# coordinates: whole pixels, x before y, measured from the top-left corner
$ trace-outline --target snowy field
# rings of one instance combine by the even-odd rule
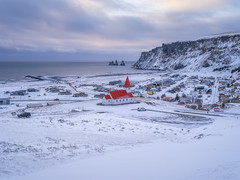
[[[34,87],[40,91],[31,93],[25,96],[12,97],[10,105],[0,105],[0,179],[24,180],[61,179],[160,179],[168,180],[191,179],[240,179],[240,146],[237,140],[240,134],[240,104],[235,104],[223,112],[214,112],[192,111],[174,103],[162,101],[155,98],[135,98],[137,103],[117,106],[103,106],[99,104],[103,101],[93,96],[100,93],[93,90],[96,85],[107,85],[109,81],[118,80],[125,80],[126,76],[111,76],[101,77],[86,77],[78,78],[70,77],[55,81],[32,81],[10,82],[0,85],[0,94],[2,98],[10,96],[3,92],[21,90]],[[88,93],[87,97],[75,97],[46,92],[46,87],[59,86],[65,90]],[[143,83],[148,79],[158,79],[160,74],[129,75],[130,81]],[[33,115],[29,118],[19,118],[11,112],[19,112],[23,109]],[[26,104],[41,103],[43,107],[26,108]],[[48,107],[46,102],[51,102],[58,97],[60,103]],[[148,111],[138,112],[137,107],[144,107]]]

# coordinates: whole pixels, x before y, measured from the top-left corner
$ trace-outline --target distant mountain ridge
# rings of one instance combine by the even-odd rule
[[[162,44],[162,47],[157,47],[148,52],[142,52],[140,57],[138,61],[133,65],[134,68],[139,69],[144,69],[167,70],[181,70],[204,71],[238,71],[237,68],[240,68],[240,32],[235,32],[231,33],[226,33],[205,37],[195,40],[191,41],[187,41],[175,42],[167,44]]]

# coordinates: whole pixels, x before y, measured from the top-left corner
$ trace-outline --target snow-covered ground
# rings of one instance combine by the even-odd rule
[[[81,179],[100,179],[109,180],[114,179],[118,180],[127,179],[138,179],[143,180],[147,179],[156,180],[160,179],[183,180],[211,180],[222,180],[231,179],[236,180],[240,178],[240,159],[238,155],[239,154],[240,146],[237,140],[236,140],[239,135],[239,119],[218,119],[217,122],[202,129],[197,129],[194,133],[198,132],[203,135],[201,139],[192,137],[192,139],[185,142],[176,142],[160,140],[150,144],[139,145],[132,148],[110,153],[104,155],[82,160],[77,160],[70,163],[52,168],[16,179],[28,180],[55,179],[61,180],[70,179],[74,180]]]
[[[11,105],[0,106],[0,179],[26,180],[35,179],[121,179],[240,179],[240,174],[240,146],[237,140],[240,134],[240,108],[239,104],[235,104],[223,113],[210,113],[190,111],[183,107],[172,103],[150,98],[135,98],[139,103],[115,106],[100,106],[101,100],[93,97],[99,93],[93,90],[95,85],[101,85],[113,80],[125,80],[126,76],[112,76],[100,77],[78,79],[70,77],[58,82],[46,81],[37,81],[33,82],[27,81],[8,83],[0,86],[0,96],[5,97],[9,96],[3,92],[24,89],[31,87],[38,88],[39,92],[30,93],[26,96],[13,98]],[[61,96],[55,93],[48,93],[45,89],[51,86],[60,86],[64,89],[80,92],[86,92],[88,97],[75,98],[67,95]],[[130,75],[130,81],[142,81],[153,78],[157,79],[161,75],[157,74]],[[22,109],[32,113],[31,118],[22,119],[10,114]],[[46,103],[58,97],[62,103],[47,107]],[[26,108],[26,104],[33,103],[42,103],[44,107]],[[148,111],[138,112],[137,107],[144,107]]]

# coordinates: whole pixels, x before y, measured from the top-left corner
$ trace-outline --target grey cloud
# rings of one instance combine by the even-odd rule
[[[8,47],[13,48],[30,49],[39,50],[39,54],[45,54],[47,58],[53,57],[48,53],[41,53],[46,44],[53,49],[57,49],[56,44],[52,43],[56,41],[61,43],[60,47],[64,49],[64,42],[74,40],[82,35],[87,38],[89,37],[89,41],[94,41],[93,37],[100,37],[99,40],[112,40],[120,51],[108,52],[111,51],[112,41],[104,49],[91,48],[90,44],[87,51],[80,50],[86,45],[84,43],[74,44],[75,47],[67,45],[66,49],[70,49],[77,50],[82,53],[77,54],[76,57],[80,56],[89,57],[92,55],[95,59],[99,54],[99,57],[116,55],[120,53],[135,57],[136,50],[128,52],[130,45],[124,44],[118,45],[117,41],[123,41],[130,44],[134,42],[136,47],[131,49],[143,49],[147,50],[155,46],[159,46],[163,43],[179,40],[187,40],[210,34],[219,33],[222,31],[234,31],[240,29],[238,21],[240,18],[239,12],[231,17],[222,18],[216,17],[216,12],[223,11],[229,11],[233,8],[236,12],[239,10],[240,3],[236,0],[231,0],[230,6],[223,9],[216,10],[211,9],[182,12],[178,12],[169,10],[163,14],[162,12],[156,12],[148,16],[143,14],[134,16],[129,15],[109,17],[106,12],[109,11],[119,11],[136,12],[134,5],[127,4],[125,1],[109,0],[95,1],[102,4],[102,9],[97,9],[93,12],[83,6],[72,6],[71,1],[63,0],[0,0],[0,46],[4,47],[6,42],[10,41]],[[37,56],[37,52],[27,51],[23,51],[24,57],[28,54],[31,54],[31,57]],[[16,58],[22,52],[18,51],[14,52],[15,56],[11,58]],[[205,18],[209,18],[213,21],[206,21]],[[70,53],[72,58],[75,57],[74,54]],[[19,39],[19,44],[14,44]],[[51,52],[57,56],[57,52]],[[67,54],[61,57],[67,58]],[[27,42],[22,45],[21,42]],[[5,52],[5,58],[6,54],[11,52]],[[45,38],[47,42],[43,42]]]
[[[24,0],[10,0],[8,1],[0,0],[0,24],[4,26],[9,26],[9,28],[19,29],[23,29],[28,28],[35,29],[41,31],[41,27],[42,23],[44,23],[53,28],[56,28],[56,30],[61,30],[58,28],[64,28],[68,29],[82,32],[87,33],[96,30],[98,25],[102,23],[104,18],[103,14],[99,15],[95,15],[93,12],[89,12],[85,9],[79,6],[75,8],[69,5],[67,1],[63,0],[44,0],[38,1],[32,0],[34,1]]]
[[[106,38],[123,39],[138,39],[144,36],[149,36],[153,34],[154,26],[145,20],[140,18],[134,17],[117,17],[113,19],[110,18],[105,14],[103,9],[101,9],[97,12],[90,12],[86,9],[79,7],[75,8],[69,5],[67,1],[61,0],[55,0],[49,1],[45,0],[41,1],[17,0],[11,0],[8,2],[4,2],[1,0],[0,3],[0,18],[0,23],[8,26],[13,29],[18,29],[19,31],[28,29],[36,30],[40,33],[47,33],[44,28],[42,31],[42,23],[46,24],[52,28],[56,28],[56,34],[60,33],[64,30],[69,33],[81,33],[98,35]],[[122,8],[130,8],[128,6],[116,1],[105,0],[101,2],[107,7]],[[60,16],[54,16],[54,13]]]
[[[112,60],[112,56],[113,57],[117,59],[124,59],[128,61],[133,61],[137,59],[140,52],[136,51],[130,52],[125,52],[123,55],[122,52],[112,52],[90,51],[92,50],[87,51],[69,52],[48,51],[30,51],[24,50],[20,51],[12,49],[8,49],[0,48],[0,52],[1,56],[0,59],[2,61],[67,61],[65,60],[72,61],[82,61],[80,60],[89,61],[107,61]]]

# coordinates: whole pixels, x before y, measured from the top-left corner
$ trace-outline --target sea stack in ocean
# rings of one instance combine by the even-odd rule
[[[111,66],[118,66],[119,64],[117,60],[113,61],[110,61],[108,65]],[[125,66],[125,62],[122,60],[120,64],[120,66]]]

